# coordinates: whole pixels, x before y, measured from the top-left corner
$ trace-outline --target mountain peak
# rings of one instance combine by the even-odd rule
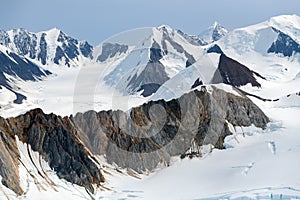
[[[59,35],[62,31],[59,29],[55,27],[53,28],[52,28],[46,31],[43,31],[44,34],[44,32],[51,35]]]
[[[171,26],[167,25],[164,24],[159,26],[158,25],[157,30],[167,32],[173,32],[173,30],[174,30]]]
[[[215,21],[212,26],[213,30],[214,29],[221,27],[221,25],[216,21]]]
[[[292,15],[281,15],[275,16],[270,18],[270,21],[283,21],[296,22],[300,22],[300,16],[299,16],[295,14],[290,14]]]
[[[281,28],[285,29],[287,27],[292,27],[298,29],[300,29],[300,16],[293,14],[295,15],[281,15],[270,18],[269,23],[269,24],[277,29],[281,29]]]
[[[163,24],[157,27],[159,29],[172,29],[169,25]]]
[[[216,21],[215,21],[212,26],[211,26],[206,30],[199,34],[199,38],[203,39],[205,42],[210,43],[216,41],[220,39],[228,33],[227,29],[226,29]]]

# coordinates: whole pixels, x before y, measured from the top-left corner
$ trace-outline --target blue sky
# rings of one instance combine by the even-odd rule
[[[197,34],[209,26],[215,21],[217,21],[228,29],[246,26],[266,20],[273,16],[284,14],[295,14],[300,15],[300,0],[250,0],[246,1],[242,0],[153,0],[149,1],[143,0],[72,0],[12,0],[6,1],[2,0],[0,12],[0,29],[8,30],[15,28],[25,28],[31,31],[36,32],[56,27],[62,30],[68,34],[80,40],[86,40],[95,45],[100,43],[107,38],[120,32],[135,28],[158,26],[162,24],[166,24],[190,34]]]

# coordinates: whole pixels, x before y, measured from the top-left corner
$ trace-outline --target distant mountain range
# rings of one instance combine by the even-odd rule
[[[281,15],[258,24],[229,31],[217,23],[198,35],[190,35],[166,25],[150,28],[143,28],[125,32],[107,40],[97,46],[92,46],[88,42],[75,39],[58,29],[35,33],[22,29],[0,31],[0,174],[2,184],[0,190],[7,199],[16,199],[20,196],[29,198],[42,191],[57,191],[77,194],[78,199],[95,198],[103,198],[98,192],[102,190],[108,191],[113,188],[110,178],[114,176],[130,176],[140,178],[140,173],[145,175],[162,167],[170,166],[174,157],[187,157],[201,156],[203,148],[225,149],[225,138],[236,133],[236,127],[241,127],[267,129],[270,122],[276,125],[264,112],[269,107],[286,105],[298,106],[300,73],[300,17],[296,15]],[[273,141],[268,143],[274,151]],[[263,110],[253,102],[263,105]],[[253,167],[252,162],[247,169]]]
[[[300,52],[300,48],[297,29],[292,26],[288,28],[285,24],[293,22],[298,23],[299,19],[297,16],[279,16],[261,24],[234,30],[229,32],[217,22],[197,36],[191,36],[168,26],[163,26],[134,33],[139,40],[131,39],[130,32],[122,37],[121,41],[107,41],[98,46],[94,47],[85,41],[80,42],[57,29],[37,33],[33,33],[23,29],[18,29],[7,31],[0,31],[1,55],[2,59],[1,63],[2,67],[0,73],[2,86],[16,93],[19,98],[15,102],[20,104],[27,94],[22,94],[16,89],[7,76],[12,74],[12,78],[18,78],[26,81],[38,79],[51,74],[51,66],[60,66],[73,67],[80,66],[84,63],[103,63],[111,69],[103,78],[106,84],[117,89],[124,94],[134,94],[143,91],[141,95],[148,96],[154,93],[167,81],[177,74],[185,71],[188,67],[202,62],[203,56],[211,60],[215,60],[214,54],[211,58],[210,53],[222,54],[217,65],[213,68],[218,69],[216,75],[213,71],[206,77],[196,77],[192,84],[199,78],[204,83],[214,83],[221,82],[235,86],[241,86],[250,83],[254,86],[260,86],[259,78],[265,79],[259,72],[248,69],[247,62],[239,62],[235,60],[236,56],[227,50],[234,51],[239,54],[250,51],[265,55],[273,53],[290,57]],[[232,69],[227,66],[227,62],[236,63],[235,71],[228,72]],[[240,77],[235,74],[245,74]]]

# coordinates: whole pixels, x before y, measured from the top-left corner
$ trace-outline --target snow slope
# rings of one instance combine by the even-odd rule
[[[31,147],[17,140],[18,148],[21,153],[20,158],[22,164],[19,166],[19,170],[21,185],[24,189],[25,194],[23,196],[19,197],[12,191],[0,184],[0,199],[26,199],[37,200],[44,199],[42,200],[59,199],[65,199],[71,197],[76,200],[89,199],[90,197],[83,187],[80,187],[67,182],[66,180],[59,179],[55,172],[51,169],[46,161],[42,159],[40,155],[36,152],[32,151]]]
[[[234,30],[228,33],[221,39],[213,43],[218,45],[226,55],[231,57],[255,71],[259,72],[267,80],[260,80],[261,88],[253,87],[249,85],[239,87],[247,92],[271,101],[263,101],[253,97],[249,97],[270,117],[271,122],[266,130],[262,131],[252,127],[248,128],[240,127],[231,128],[235,135],[227,137],[225,141],[226,150],[204,149],[206,156],[190,159],[174,158],[171,166],[141,175],[128,176],[128,172],[118,173],[114,170],[118,166],[109,166],[106,174],[108,190],[96,192],[95,199],[236,199],[300,199],[300,178],[298,169],[300,164],[300,136],[299,132],[300,102],[299,92],[300,56],[296,53],[290,57],[267,52],[271,45],[278,37],[278,33],[273,28],[289,35],[295,41],[300,42],[300,21],[297,15],[275,17],[266,22],[251,26]],[[20,81],[16,83],[28,98],[21,105],[13,104],[0,108],[0,114],[4,117],[15,116],[36,107],[40,107],[47,113],[53,112],[63,115],[75,114],[77,111],[119,109],[126,110],[150,100],[175,98],[191,90],[191,86],[197,78],[201,77],[205,84],[209,83],[217,67],[220,55],[215,53],[206,54],[205,48],[193,45],[180,34],[166,26],[130,32],[121,34],[108,40],[110,44],[128,45],[126,52],[118,47],[115,54],[109,51],[108,59],[102,62],[96,61],[103,52],[103,46],[96,47],[93,53],[93,60],[82,60],[78,66],[73,68],[63,68],[59,65],[48,65],[43,67],[54,73],[40,82]],[[157,42],[163,51],[163,40],[170,54],[162,54],[160,61],[163,65],[168,78],[152,96],[142,97],[140,91],[131,96],[124,92],[128,87],[129,78],[142,74],[149,60],[153,41]],[[58,179],[44,162],[42,163],[51,179],[56,181],[58,186],[53,188],[43,180],[41,185],[46,187],[46,191],[37,189],[32,178],[23,176],[25,169],[20,167],[22,183],[30,188],[24,199],[32,199],[41,197],[63,199],[71,196],[80,199],[85,199],[89,198],[83,189]],[[196,62],[186,69],[185,65],[188,58],[185,53],[179,52],[169,41],[164,39],[164,33],[174,41],[182,46],[186,52],[194,56]],[[16,96],[4,88],[0,88],[0,103],[13,101]],[[19,199],[10,191],[1,184],[0,191],[0,199],[8,197],[12,199]],[[234,94],[239,94],[231,86],[220,84],[216,86]],[[22,160],[30,166],[24,145],[19,143],[19,148],[23,150]],[[32,166],[28,169],[38,177],[36,169]],[[99,158],[103,164],[106,159]],[[34,163],[39,163],[36,157]],[[52,36],[56,38],[54,30]],[[54,45],[48,47],[54,49]]]
[[[286,102],[279,103],[275,102],[263,102],[254,98],[253,99],[271,119],[271,122],[266,130],[262,131],[253,127],[248,128],[238,127],[235,128],[235,135],[227,137],[225,141],[227,149],[223,150],[218,150],[214,149],[203,157],[190,159],[174,158],[174,162],[170,167],[158,170],[148,176],[144,177],[140,180],[123,176],[116,176],[112,175],[111,179],[115,189],[119,191],[115,194],[108,192],[104,192],[103,198],[112,199],[116,198],[133,199],[240,199],[300,199],[300,176],[298,171],[298,167],[300,163],[299,155],[300,151],[300,139],[298,118],[300,115],[300,96],[290,101],[299,104],[296,106],[286,107]]]
[[[300,161],[299,157],[300,147],[299,121],[300,113],[299,78],[299,54],[292,57],[286,57],[274,54],[270,54],[266,51],[276,39],[278,35],[272,28],[273,27],[287,34],[298,42],[299,16],[279,16],[271,19],[267,22],[244,28],[234,30],[220,40],[216,42],[227,55],[246,65],[251,69],[257,71],[267,79],[261,82],[262,88],[254,88],[248,85],[241,87],[245,91],[263,98],[272,100],[265,102],[254,97],[249,97],[270,117],[271,122],[266,130],[262,131],[254,128],[235,127],[233,136],[228,136],[225,141],[226,150],[214,150],[201,158],[186,159],[174,158],[174,162],[170,167],[159,170],[140,180],[128,177],[112,176],[112,183],[119,192],[114,194],[108,192],[103,194],[103,198],[146,199],[267,199],[300,199],[300,178],[298,168]],[[151,99],[163,98],[170,99],[180,95],[190,88],[191,79],[200,75],[196,64],[178,73],[163,85]]]

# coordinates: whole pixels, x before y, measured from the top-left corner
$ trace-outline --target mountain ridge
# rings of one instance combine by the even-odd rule
[[[148,197],[157,189],[169,199],[173,199],[180,192],[184,197],[194,199],[210,196],[220,196],[219,188],[228,196],[233,195],[232,189],[246,196],[252,192],[254,197],[270,197],[275,189],[268,186],[283,186],[281,176],[273,179],[275,172],[283,176],[285,185],[295,194],[298,181],[299,149],[298,123],[300,58],[298,32],[300,21],[297,16],[280,16],[259,24],[230,31],[216,41],[205,42],[196,36],[191,36],[168,26],[141,29],[121,34],[94,47],[83,41],[81,49],[80,42],[57,29],[51,29],[48,35],[53,36],[51,45],[44,32],[34,33],[19,30],[15,32],[20,43],[11,49],[0,44],[0,179],[0,198],[15,199],[33,199],[42,197],[61,198],[65,196],[83,199],[118,198],[130,199]],[[6,37],[0,30],[0,41],[9,46],[14,37]],[[188,186],[182,189],[182,184],[174,181],[174,177],[180,178]],[[256,189],[258,181],[264,188]],[[268,177],[263,182],[260,177]],[[251,192],[244,188],[254,188]],[[221,187],[214,188],[217,182]],[[161,181],[168,184],[156,184]]]

